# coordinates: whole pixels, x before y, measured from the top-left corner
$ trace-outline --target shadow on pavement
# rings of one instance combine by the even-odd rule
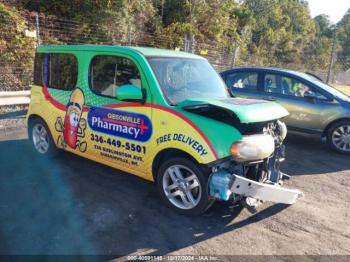
[[[282,165],[282,170],[289,175],[313,175],[318,174],[333,173],[350,169],[350,156],[334,152],[329,149],[326,144],[322,142],[320,138],[316,136],[293,133],[287,135],[286,144],[286,161]]]
[[[187,217],[176,214],[162,204],[156,190],[152,183],[67,153],[53,160],[46,160],[33,153],[27,140],[12,141],[0,142],[0,162],[1,166],[0,181],[0,254],[91,254],[126,255],[143,250],[150,254],[165,254],[222,234],[268,218],[285,209],[287,205],[273,205],[254,215],[240,214],[242,210],[238,208],[233,211],[228,203],[217,203],[202,217]]]

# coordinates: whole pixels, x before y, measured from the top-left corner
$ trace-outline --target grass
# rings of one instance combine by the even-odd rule
[[[350,86],[342,85],[333,85],[333,87],[339,90],[349,96],[350,96]]]

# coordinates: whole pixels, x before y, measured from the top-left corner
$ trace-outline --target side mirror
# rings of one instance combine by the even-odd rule
[[[315,93],[311,91],[306,91],[304,94],[304,98],[314,103],[316,101],[317,97]]]
[[[142,92],[141,88],[131,84],[125,84],[127,85],[123,85],[117,88],[115,93],[116,97],[118,100],[127,101],[144,101],[145,99],[144,93]]]

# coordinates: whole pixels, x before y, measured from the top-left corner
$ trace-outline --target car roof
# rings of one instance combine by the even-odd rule
[[[189,53],[179,51],[164,49],[153,48],[147,47],[120,46],[116,45],[42,45],[37,48],[38,52],[46,52],[69,51],[82,51],[115,52],[126,50],[133,52],[136,52],[144,56],[149,57],[176,57],[187,58],[204,59],[203,57]]]
[[[255,66],[251,66],[249,67],[237,67],[221,72],[221,74],[234,71],[253,71],[268,72],[281,73],[285,73],[301,77],[305,78],[306,74],[302,72],[295,71],[293,70],[280,68],[272,67],[263,67]]]

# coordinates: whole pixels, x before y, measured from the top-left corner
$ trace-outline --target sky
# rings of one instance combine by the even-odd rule
[[[329,16],[331,21],[334,23],[340,22],[339,21],[347,11],[350,7],[350,0],[308,0],[311,13],[312,17],[314,17],[320,14],[325,14]]]

